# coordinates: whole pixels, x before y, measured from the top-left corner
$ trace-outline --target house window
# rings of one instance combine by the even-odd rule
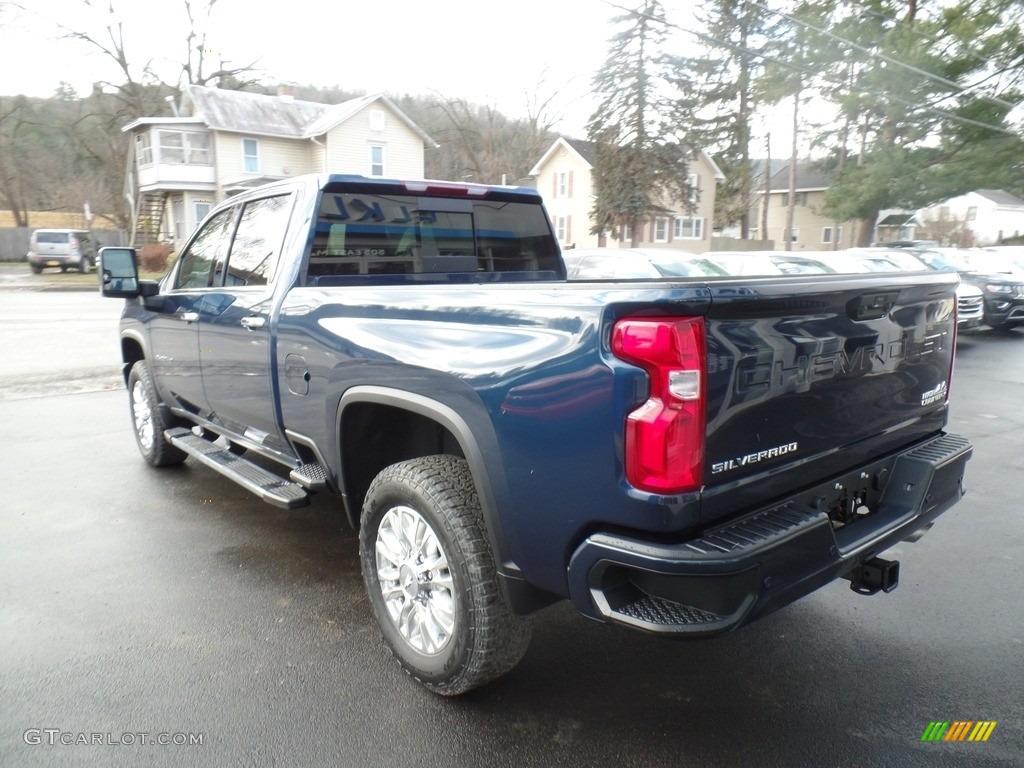
[[[162,130],[158,132],[159,144],[159,154],[158,159],[159,163],[178,164],[210,164],[210,139],[208,134],[202,133]],[[144,153],[148,159],[146,162],[152,162],[152,150],[149,144],[149,135],[141,135],[137,139],[137,148],[140,154],[140,164],[144,164],[141,159]],[[138,142],[145,136],[145,143]]]
[[[678,239],[703,239],[704,217],[676,217],[674,221],[674,237]]]
[[[794,228],[792,231],[790,237],[790,230],[786,229],[782,229],[782,240],[790,242],[799,242],[799,228]]]
[[[840,244],[842,241],[842,227],[835,228],[831,227],[824,227],[822,230],[822,236],[821,243],[831,244],[833,243]],[[835,239],[833,241],[833,235]]]
[[[561,172],[556,175],[556,197],[563,198],[571,197],[572,191],[571,179],[572,175],[571,172]]]
[[[694,206],[698,203],[699,191],[699,176],[696,174],[688,174],[687,181],[689,191],[688,196],[689,205]]]
[[[149,133],[144,133],[136,136],[136,154],[138,165],[143,166],[152,164],[153,160],[153,154],[151,142],[151,138]]]
[[[191,164],[200,164],[207,165],[211,163],[210,150],[210,138],[208,134],[196,133],[185,133],[183,135],[185,142],[185,162]]]
[[[166,131],[162,130],[158,132],[159,138],[159,163],[180,164],[185,162],[185,158],[183,134],[177,131]]]
[[[197,226],[208,215],[212,207],[212,202],[203,200],[205,201],[194,201],[193,206],[194,219]]]
[[[369,176],[384,177],[384,147],[379,145],[370,145],[370,163]]]
[[[567,244],[571,238],[571,216],[561,216],[556,218],[556,231],[559,242]]]
[[[622,242],[632,242],[632,228],[630,224],[624,224],[622,227]]]
[[[259,142],[255,139],[243,139],[242,143],[243,153],[243,171],[246,173],[260,173]]]
[[[668,241],[668,219],[659,217],[655,219],[654,226],[654,241],[661,243]]]
[[[966,220],[972,221],[976,220],[977,214],[977,206],[968,206],[966,214]]]
[[[795,205],[798,206],[807,206],[808,202],[808,192],[797,192],[794,197]],[[782,193],[782,200],[781,204],[784,208],[789,206],[789,193]]]
[[[386,127],[386,116],[384,111],[380,110],[371,110],[369,114],[369,129],[376,132],[383,132]]]

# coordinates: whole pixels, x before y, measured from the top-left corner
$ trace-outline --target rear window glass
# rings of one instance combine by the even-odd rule
[[[66,232],[36,232],[36,239],[38,243],[65,244],[69,243],[70,234]]]
[[[520,275],[527,273],[536,278],[556,278],[560,270],[560,256],[542,207],[535,204],[490,200],[338,192],[323,194],[308,269],[308,283],[322,285],[367,281],[373,276],[440,276],[463,275],[468,281],[480,276]]]

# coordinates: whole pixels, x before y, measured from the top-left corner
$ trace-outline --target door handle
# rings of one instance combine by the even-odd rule
[[[251,331],[263,328],[266,324],[266,318],[261,316],[249,316],[241,319],[240,324],[247,329]]]
[[[200,318],[198,312],[188,311],[189,312],[184,312],[180,315],[181,319],[187,323],[191,323],[196,321]]]

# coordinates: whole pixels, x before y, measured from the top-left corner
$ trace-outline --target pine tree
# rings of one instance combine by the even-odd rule
[[[642,6],[611,21],[622,28],[611,38],[609,56],[594,78],[594,93],[599,97],[599,105],[587,124],[588,139],[594,144],[595,155],[592,169],[596,199],[592,213],[595,234],[617,234],[619,226],[629,226],[635,245],[641,224],[652,215],[669,211],[668,206],[691,199],[688,181],[689,165],[692,153],[687,134],[692,124],[693,99],[686,61],[665,51],[669,32],[661,2],[646,0]]]

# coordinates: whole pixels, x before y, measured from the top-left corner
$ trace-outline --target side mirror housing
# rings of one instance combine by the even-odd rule
[[[100,289],[103,297],[131,299],[145,294],[139,280],[136,253],[133,248],[121,247],[104,247],[99,250],[100,276]],[[148,283],[153,281],[144,281]]]

